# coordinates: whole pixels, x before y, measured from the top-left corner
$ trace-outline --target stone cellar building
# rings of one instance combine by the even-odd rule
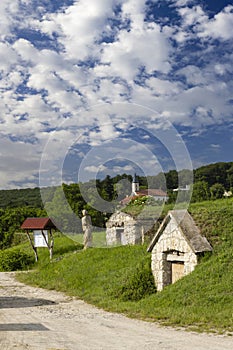
[[[139,244],[144,242],[144,236],[147,232],[147,231],[151,229],[154,221],[150,219],[139,219],[125,212],[118,211],[113,214],[109,219],[106,224],[106,242],[108,246],[119,245],[126,245],[130,244],[132,245]]]
[[[212,251],[212,248],[207,239],[200,234],[200,232],[193,219],[187,210],[171,210],[165,218],[159,228],[152,240],[147,250],[147,251],[152,253],[152,259],[151,266],[157,289],[159,292],[166,286],[175,282],[179,279],[193,271],[198,262],[198,258],[203,252]]]

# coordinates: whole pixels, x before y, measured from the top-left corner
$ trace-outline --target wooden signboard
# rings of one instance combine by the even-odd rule
[[[56,229],[56,227],[53,223],[49,217],[45,217],[39,218],[35,217],[37,218],[29,218],[25,219],[25,220],[21,226],[22,227],[20,228],[25,230],[32,248],[34,252],[36,261],[38,261],[38,257],[37,248],[48,248],[50,255],[50,259],[52,259],[53,251],[54,240],[53,238],[52,229]],[[31,232],[29,231],[33,231],[33,235],[29,233]]]
[[[33,231],[34,241],[34,247],[38,248],[39,247],[46,247],[47,249],[48,245],[48,232],[47,230],[43,230],[44,235],[43,235],[41,230],[35,230]]]

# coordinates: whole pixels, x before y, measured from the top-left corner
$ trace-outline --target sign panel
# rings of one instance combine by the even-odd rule
[[[47,246],[46,242],[47,240],[48,243],[48,232],[47,230],[43,230],[43,232],[46,238],[46,240],[45,242],[45,240],[42,234],[41,230],[34,230],[34,246],[37,247],[47,247]]]

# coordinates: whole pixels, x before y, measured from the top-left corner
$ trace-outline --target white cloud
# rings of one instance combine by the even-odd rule
[[[63,12],[46,16],[45,17],[43,23],[37,23],[41,30],[51,35],[55,32],[60,34],[59,42],[64,48],[64,50],[69,59],[82,60],[90,56],[94,55],[93,49],[94,51],[96,47],[96,54],[98,57],[98,48],[94,45],[96,40],[100,39],[107,24],[106,20],[110,16],[112,16],[113,12],[112,7],[115,1],[103,0],[98,0],[94,1],[88,0],[80,0],[69,7]]]
[[[84,170],[90,173],[92,173],[97,174],[98,172],[105,171],[107,168],[104,166],[103,165],[97,166],[91,165],[93,166],[88,166],[84,168]]]
[[[13,1],[5,0],[1,0],[0,5],[0,12],[1,16],[0,27],[0,40],[4,40],[8,37],[9,37],[13,36],[11,31],[12,23],[12,18],[14,18],[14,16],[18,11],[18,0],[11,0]]]
[[[30,187],[35,187],[35,183],[37,183],[37,178],[40,159],[40,155],[38,151],[38,147],[36,145],[30,144],[30,148],[27,143],[21,142],[15,142],[5,137],[1,136],[0,141],[0,148],[2,151],[0,154],[1,161],[0,168],[1,188],[4,189],[17,188],[16,182],[22,182],[31,183]]]
[[[120,133],[117,131],[111,123],[109,124],[101,124],[101,122],[98,126],[98,130],[91,130],[89,133],[89,142],[91,146],[97,146],[103,143],[103,142],[111,140],[117,138],[117,135],[118,137]]]
[[[216,73],[217,74],[221,76],[222,76],[227,73],[231,73],[233,69],[233,68],[229,63],[225,64],[218,63],[214,65],[214,69]]]
[[[189,5],[191,3],[193,3],[193,0],[174,0],[174,1],[177,7],[178,6],[179,7],[180,6],[181,7]]]
[[[131,81],[135,78],[138,73],[140,68],[145,67],[148,74],[156,71],[160,71],[167,74],[170,69],[169,56],[170,47],[166,37],[161,31],[160,25],[152,24],[148,25],[144,24],[140,28],[132,26],[131,31],[123,30],[118,34],[117,40],[113,43],[105,44],[103,47],[102,63],[110,65],[110,73]]]
[[[148,85],[152,92],[156,95],[163,95],[163,98],[165,95],[169,95],[169,96],[178,94],[181,90],[182,86],[177,82],[173,82],[168,80],[164,80],[153,77],[146,81],[146,85]]]
[[[187,27],[189,26],[196,25],[202,23],[208,19],[208,18],[203,10],[201,6],[197,5],[199,6],[187,7],[183,7],[178,10],[180,16],[181,16],[183,24],[183,26]]]
[[[196,66],[192,65],[188,65],[186,66],[178,71],[179,72],[177,73],[186,78],[186,82],[187,84],[196,85],[205,85],[206,83],[206,78],[203,73],[204,73],[203,70]]]
[[[143,0],[81,0],[54,12],[45,5],[38,6],[28,0],[2,0],[0,6],[0,70],[0,107],[1,135],[18,137],[18,142],[22,142],[19,148],[36,147],[36,162],[47,139],[51,148],[48,157],[52,162],[52,152],[63,155],[65,147],[69,148],[70,144],[79,136],[94,147],[106,142],[120,137],[119,131],[112,125],[116,125],[124,132],[132,125],[142,124],[155,129],[164,128],[166,118],[176,124],[188,126],[198,130],[208,125],[220,123],[233,116],[231,100],[232,83],[230,79],[232,68],[231,40],[233,31],[233,6],[228,6],[211,19],[197,1],[180,0],[171,2],[182,20],[174,24],[168,21],[152,22],[145,17],[147,2]],[[151,108],[154,112],[141,108],[132,108],[122,102],[130,102]],[[17,146],[17,142],[8,141],[4,146],[11,151]],[[30,179],[35,178],[33,167],[24,167]],[[5,185],[12,176],[6,165],[4,172]],[[127,145],[127,155],[132,158],[136,149]],[[13,178],[26,180],[26,175],[21,170]],[[228,53],[221,45],[224,40],[228,40]],[[50,45],[40,34],[48,35],[53,45]],[[107,102],[101,110],[90,107]],[[36,31],[38,35],[38,40],[26,33]],[[144,165],[143,152],[139,150],[139,159]],[[116,5],[121,6],[121,12],[114,12]],[[218,45],[211,39],[219,39]],[[29,139],[34,142],[33,146],[29,145]],[[51,163],[52,171],[57,167]],[[67,119],[63,125],[64,115]],[[117,107],[113,103],[120,103]],[[98,125],[100,129],[94,129]],[[146,169],[150,167],[148,162]]]
[[[0,42],[0,48],[1,52],[0,59],[0,68],[3,72],[5,74],[11,70],[13,65],[14,66],[17,62],[17,58],[18,59],[17,55],[14,51],[10,44],[4,42]]]
[[[218,144],[211,144],[210,146],[214,149],[219,149],[221,146]]]
[[[229,40],[233,39],[233,7],[232,5],[228,5],[222,11],[215,15],[213,19],[203,22],[198,28],[199,33],[197,34],[202,38],[209,38],[214,39],[216,38],[224,40]]]

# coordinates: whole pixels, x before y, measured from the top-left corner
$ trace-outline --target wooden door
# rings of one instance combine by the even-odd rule
[[[184,276],[184,263],[180,262],[172,262],[172,283],[174,283],[178,280]]]

